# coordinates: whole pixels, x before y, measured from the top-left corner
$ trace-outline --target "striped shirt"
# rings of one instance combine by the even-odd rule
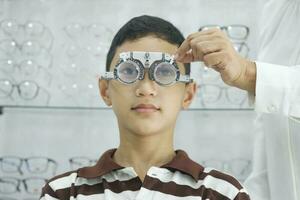
[[[152,167],[148,170],[143,183],[132,167],[123,167],[114,162],[112,157],[116,149],[112,149],[105,152],[95,166],[81,168],[75,171],[68,172],[50,179],[43,188],[41,196],[41,200],[105,200],[177,200],[181,199],[188,200],[226,200],[230,199],[235,200],[250,200],[248,194],[238,181],[233,177],[213,169],[205,168],[190,159],[184,151],[180,150],[176,150],[176,156],[168,163],[160,167]]]

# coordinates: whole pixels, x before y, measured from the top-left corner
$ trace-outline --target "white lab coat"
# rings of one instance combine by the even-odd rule
[[[254,149],[253,171],[249,178],[245,181],[245,186],[248,190],[253,200],[280,200],[284,199],[295,200],[300,200],[300,122],[300,66],[288,67],[257,62],[257,79],[255,103],[255,110],[260,113],[256,121],[256,139]]]
[[[254,150],[253,172],[245,182],[245,185],[249,192],[250,196],[253,200],[280,200],[284,199],[293,200],[300,200],[300,64],[300,0],[269,0],[265,2],[262,14],[260,18],[260,34],[258,60],[260,61],[279,64],[275,65],[257,62],[257,78],[255,102],[255,109],[259,115],[255,123],[257,128]]]

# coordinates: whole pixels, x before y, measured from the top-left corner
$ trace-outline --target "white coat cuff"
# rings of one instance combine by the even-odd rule
[[[285,115],[289,115],[289,98],[288,100],[289,94],[289,71],[288,67],[284,66],[277,65],[259,62],[256,62],[257,69],[256,76],[256,80],[255,103],[255,109],[257,112],[270,113],[280,113]]]

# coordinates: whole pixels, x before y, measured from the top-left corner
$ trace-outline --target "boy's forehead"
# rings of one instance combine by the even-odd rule
[[[117,49],[111,64],[111,68],[116,65],[119,59],[119,54],[122,52],[136,51],[151,52],[162,52],[167,53],[171,55],[175,54],[175,53],[178,48],[178,46],[174,44],[169,43],[169,42],[159,38],[152,36],[147,36],[131,41],[126,41],[120,46]],[[182,67],[184,66],[180,67],[178,68],[184,68]]]
[[[128,51],[136,51],[155,52],[163,52],[171,54],[174,54],[178,48],[177,45],[169,43],[168,41],[152,36],[148,36],[146,37],[141,38],[131,41],[125,41],[122,45],[118,47],[117,51],[121,52]]]

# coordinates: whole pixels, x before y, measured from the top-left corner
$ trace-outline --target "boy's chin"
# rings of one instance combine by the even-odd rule
[[[144,126],[140,126],[138,127],[132,127],[132,132],[136,135],[143,137],[144,136],[151,136],[155,135],[163,133],[162,132],[162,128],[158,127],[159,126],[153,127]]]

